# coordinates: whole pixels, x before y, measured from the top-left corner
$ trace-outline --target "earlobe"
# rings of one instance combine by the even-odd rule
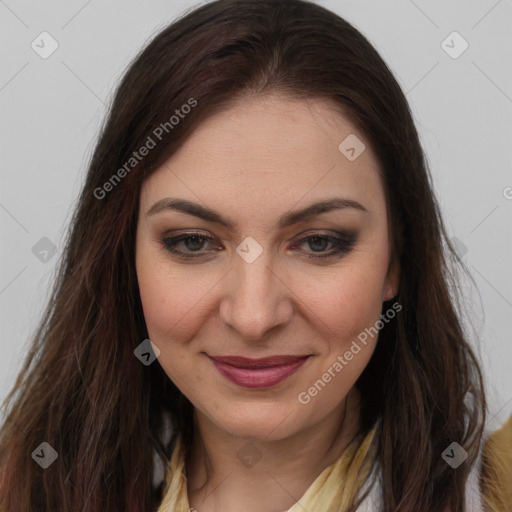
[[[389,300],[397,295],[399,286],[400,278],[400,269],[398,263],[395,259],[390,266],[387,274],[386,279],[383,290],[383,301]]]

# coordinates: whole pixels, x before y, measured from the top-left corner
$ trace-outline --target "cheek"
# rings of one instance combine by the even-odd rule
[[[158,361],[168,376],[183,393],[190,397],[203,380],[201,375],[193,372],[193,361],[190,357],[190,342],[193,338],[196,328],[202,321],[197,317],[204,314],[199,306],[205,293],[205,287],[201,286],[192,279],[184,280],[176,269],[172,269],[168,263],[157,262],[155,256],[145,258],[142,250],[137,261],[137,273],[141,300],[149,338],[160,350]],[[194,376],[192,388],[190,378],[191,372]]]
[[[351,337],[356,336],[366,327],[376,321],[381,313],[382,303],[382,289],[384,277],[375,267],[373,269],[349,267],[337,273],[333,273],[326,279],[309,288],[308,293],[304,295],[304,301],[312,312],[319,330],[323,331],[326,339],[337,339],[339,344],[346,343]]]
[[[368,253],[362,255],[352,263],[316,281],[314,286],[309,285],[308,292],[302,296],[310,312],[310,322],[314,324],[314,330],[321,335],[318,343],[319,359],[313,370],[313,376],[306,384],[308,388],[304,390],[311,399],[317,394],[321,394],[323,398],[316,400],[313,408],[316,414],[335,406],[353,386],[367,365],[373,353],[378,337],[376,326],[382,311],[382,289],[387,268],[387,261],[382,261]]]
[[[318,361],[312,368],[311,372],[304,381],[298,397],[299,403],[306,407],[307,414],[312,421],[329,413],[344,399],[366,367],[374,351],[378,337],[378,331],[375,327],[382,311],[382,295],[379,278],[371,279],[368,274],[352,272],[349,276],[343,276],[339,281],[331,282],[328,289],[324,288],[323,300],[319,300],[316,296],[310,298],[310,305],[315,318],[315,331],[323,334],[317,345],[319,350]]]
[[[138,254],[137,261],[137,275],[141,300],[147,327],[150,338],[159,344],[167,338],[182,340],[190,337],[190,331],[204,312],[205,293],[208,288],[202,280],[194,279],[189,273],[185,274],[179,271],[179,267],[173,267],[169,261],[163,261],[141,248]]]
[[[157,339],[164,332],[170,329],[173,324],[177,322],[180,317],[179,304],[182,304],[177,301],[177,290],[175,286],[169,286],[169,280],[163,271],[159,271],[146,260],[137,265],[138,280],[140,295],[147,327],[150,337]]]
[[[326,339],[337,339],[341,343],[346,342],[377,321],[382,309],[383,293],[389,261],[388,256],[388,242],[386,234],[386,224],[382,223],[361,237],[355,249],[340,261],[340,264],[314,273],[314,278],[310,275],[302,278],[295,289],[302,290],[301,297],[312,313],[311,317],[317,328],[323,332]]]

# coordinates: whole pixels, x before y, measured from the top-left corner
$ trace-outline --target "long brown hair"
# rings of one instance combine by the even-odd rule
[[[405,96],[385,63],[369,42],[349,23],[320,6],[301,0],[217,0],[193,10],[158,34],[136,58],[118,86],[92,157],[67,237],[51,297],[17,381],[3,406],[9,407],[0,435],[0,510],[5,511],[155,511],[162,498],[162,486],[153,490],[152,477],[155,459],[167,463],[174,444],[164,439],[164,413],[171,416],[176,431],[191,434],[191,406],[157,363],[145,367],[134,355],[134,349],[148,337],[138,290],[134,259],[134,246],[141,184],[156,168],[169,158],[204,119],[229,105],[236,95],[281,92],[301,98],[325,98],[348,114],[368,138],[381,163],[391,229],[393,253],[401,268],[398,298],[403,310],[381,329],[375,353],[357,383],[362,392],[362,425],[365,432],[381,420],[377,458],[382,468],[384,512],[438,511],[449,502],[453,512],[463,511],[465,482],[480,445],[486,408],[479,365],[467,341],[451,285],[455,280],[450,261],[458,259],[448,240],[420,143]],[[58,452],[58,460],[43,471],[30,456],[43,441],[48,443]],[[440,455],[455,440],[469,453],[468,461],[454,470]],[[133,153],[146,144],[150,136],[155,144],[146,155],[134,164]],[[194,104],[176,124],[168,121],[178,108]]]

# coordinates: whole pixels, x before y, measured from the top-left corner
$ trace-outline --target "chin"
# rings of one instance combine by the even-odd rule
[[[273,405],[264,407],[260,406],[246,407],[238,414],[233,414],[232,411],[222,415],[216,413],[213,419],[217,426],[232,436],[251,441],[277,441],[290,436],[296,431],[299,423],[297,416],[293,411],[287,409],[281,404],[274,403]]]

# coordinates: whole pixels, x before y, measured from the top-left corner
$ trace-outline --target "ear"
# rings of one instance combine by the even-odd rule
[[[383,302],[390,299],[397,295],[399,286],[400,278],[400,267],[395,257],[390,264],[384,285],[383,290]]]

